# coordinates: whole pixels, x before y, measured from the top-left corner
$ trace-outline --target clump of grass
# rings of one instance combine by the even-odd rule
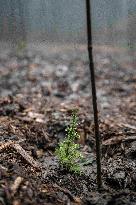
[[[67,132],[66,137],[64,140],[65,141],[60,142],[58,147],[55,152],[60,162],[63,166],[65,168],[70,171],[77,173],[81,173],[81,168],[79,164],[78,163],[79,159],[83,158],[83,157],[79,150],[79,144],[76,144],[75,141],[76,140],[80,138],[80,136],[77,132],[77,110],[74,110],[72,113],[72,118],[69,126],[67,127],[66,132]]]

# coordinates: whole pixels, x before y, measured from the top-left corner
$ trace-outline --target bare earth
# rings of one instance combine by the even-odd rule
[[[103,188],[100,194],[97,190],[96,177],[95,142],[94,135],[93,114],[91,100],[90,75],[88,65],[87,51],[85,46],[76,46],[74,49],[70,46],[48,46],[42,47],[30,46],[29,51],[9,52],[2,52],[0,56],[0,204],[7,205],[68,204],[103,205],[132,205],[136,204],[136,101],[136,74],[135,63],[131,63],[125,49],[120,49],[108,47],[94,47],[95,59],[97,90],[100,128],[102,145],[102,168]],[[75,107],[79,109],[78,116],[79,120],[78,131],[81,137],[79,142],[85,159],[81,161],[82,169],[81,175],[71,173],[65,170],[61,167],[54,153],[55,148],[60,140],[64,139],[65,135],[65,129],[69,123],[71,111]]]

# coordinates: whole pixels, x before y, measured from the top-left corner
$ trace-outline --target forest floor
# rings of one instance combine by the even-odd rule
[[[103,188],[100,193],[97,191],[96,178],[95,144],[94,133],[93,114],[91,96],[90,74],[89,72],[87,52],[84,46],[79,47],[76,49],[72,49],[65,47],[58,49],[53,47],[39,51],[33,50],[24,52],[20,51],[16,53],[12,52],[1,52],[0,59],[0,204],[7,205],[65,204],[106,205],[132,205],[136,204],[136,102],[136,72],[135,65],[129,62],[129,58],[123,57],[121,50],[108,48],[106,49],[98,47],[95,48],[95,57],[96,75],[100,130],[102,146],[102,170]],[[65,130],[71,118],[71,111],[74,107],[78,108],[78,131],[81,137],[79,141],[84,158],[81,163],[82,167],[82,175],[76,174],[63,170],[54,154],[55,149],[59,141],[63,139],[66,135]]]

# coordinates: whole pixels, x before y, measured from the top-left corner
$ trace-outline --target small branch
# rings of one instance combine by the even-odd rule
[[[26,139],[21,139],[23,140],[15,141],[9,141],[5,143],[0,144],[0,152],[1,152],[6,149],[11,147],[15,149],[30,165],[31,163],[31,166],[35,168],[40,170],[42,167],[42,165],[38,162],[33,159],[19,144],[20,143],[24,141]]]
[[[26,140],[24,139],[17,141],[8,140],[10,141],[4,143],[0,143],[0,152],[1,152],[6,149],[17,143],[20,143]]]
[[[121,127],[126,127],[131,129],[136,130],[136,126],[131,125],[126,123],[122,123],[118,125]]]
[[[135,141],[136,140],[136,136],[118,136],[111,138],[103,141],[102,144],[103,145],[105,146],[117,144],[122,142],[131,141]]]
[[[30,165],[37,169],[41,169],[42,168],[41,164],[33,159],[19,144],[13,144],[12,146],[25,160],[30,164],[32,164]]]

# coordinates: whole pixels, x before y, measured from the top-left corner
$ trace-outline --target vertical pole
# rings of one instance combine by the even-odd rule
[[[86,8],[87,26],[87,30],[88,42],[88,46],[89,64],[91,77],[92,95],[93,106],[94,116],[95,133],[96,145],[96,151],[97,169],[97,179],[98,189],[100,189],[102,184],[101,175],[101,158],[100,141],[99,126],[98,122],[98,118],[97,101],[96,91],[95,80],[95,75],[94,68],[93,57],[92,44],[92,40],[91,17],[91,9],[90,0],[86,0]]]

